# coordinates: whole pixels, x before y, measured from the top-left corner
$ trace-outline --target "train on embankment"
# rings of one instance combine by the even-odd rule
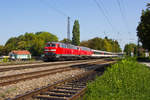
[[[54,42],[48,42],[44,48],[44,54],[43,59],[44,61],[59,60],[70,60],[81,59],[96,58],[111,57],[116,57],[121,56],[124,54],[122,53],[115,53],[103,51],[91,49],[86,47],[81,46],[77,46],[70,44],[66,43]]]

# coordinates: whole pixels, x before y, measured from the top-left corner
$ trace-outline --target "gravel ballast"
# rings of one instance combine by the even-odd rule
[[[6,86],[0,87],[0,100],[3,100],[5,98],[11,98],[16,96],[17,95],[22,94],[28,91],[35,90],[33,89],[39,88],[43,86],[47,86],[49,84],[53,84],[53,83],[61,80],[66,78],[73,77],[75,75],[81,74],[82,73],[86,71],[79,69],[76,70],[68,71],[60,73],[57,73],[53,75],[49,75],[44,77],[34,79],[26,81],[19,82],[19,83]]]
[[[75,64],[64,64],[60,65],[48,66],[44,67],[43,65],[43,67],[31,68],[24,69],[18,70],[12,70],[4,72],[0,72],[0,77],[9,75],[13,75],[18,74],[30,72],[39,71],[51,69],[58,68],[67,67],[77,64],[76,62]],[[89,62],[84,62],[82,63],[78,63],[79,64],[84,64]],[[94,60],[93,62],[95,62]],[[54,63],[56,63],[55,61]]]

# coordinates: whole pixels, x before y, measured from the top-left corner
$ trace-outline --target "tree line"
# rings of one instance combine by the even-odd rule
[[[26,50],[30,51],[32,55],[36,56],[40,56],[43,52],[44,47],[46,42],[50,42],[53,41],[57,42],[58,41],[58,37],[57,36],[52,34],[53,33],[45,32],[38,32],[34,33],[26,33],[23,35],[21,35],[17,37],[12,37],[6,42],[5,46],[0,46],[0,52],[1,50],[0,54],[8,55],[9,52],[13,50]]]
[[[130,44],[126,44],[124,48],[124,52],[125,52],[127,56],[134,56],[145,57],[145,52],[148,52],[141,46],[143,45],[139,45],[139,46],[133,43],[128,43]]]
[[[9,39],[8,40],[4,46],[0,45],[0,55],[6,55],[13,50],[26,50],[30,51],[33,56],[39,56],[43,53],[45,44],[48,42],[57,42],[70,43],[77,46],[83,46],[88,47],[92,49],[107,51],[112,52],[121,52],[121,49],[119,44],[117,40],[108,39],[106,36],[104,39],[97,37],[86,41],[82,41],[80,44],[80,28],[79,21],[77,20],[75,20],[73,27],[72,33],[73,35],[72,40],[64,39],[60,41],[59,41],[57,36],[49,32],[42,32],[30,33],[26,32],[26,33],[17,37],[12,37]]]
[[[111,52],[121,52],[121,49],[119,44],[117,40],[113,40],[106,37],[104,39],[97,37],[86,41],[82,41],[80,44],[80,46],[83,46],[91,48],[91,49],[100,50]]]

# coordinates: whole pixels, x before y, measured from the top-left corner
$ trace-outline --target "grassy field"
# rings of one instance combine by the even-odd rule
[[[144,65],[137,63],[135,59],[128,58],[119,62],[111,67],[107,68],[107,69],[101,77],[97,77],[95,81],[91,83],[88,84],[88,89],[84,98],[86,100],[150,100],[150,69]]]

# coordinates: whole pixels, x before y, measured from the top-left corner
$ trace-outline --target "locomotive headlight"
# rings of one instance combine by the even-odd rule
[[[45,51],[49,51],[49,49],[45,49]]]
[[[49,51],[56,51],[56,49],[52,49]]]

